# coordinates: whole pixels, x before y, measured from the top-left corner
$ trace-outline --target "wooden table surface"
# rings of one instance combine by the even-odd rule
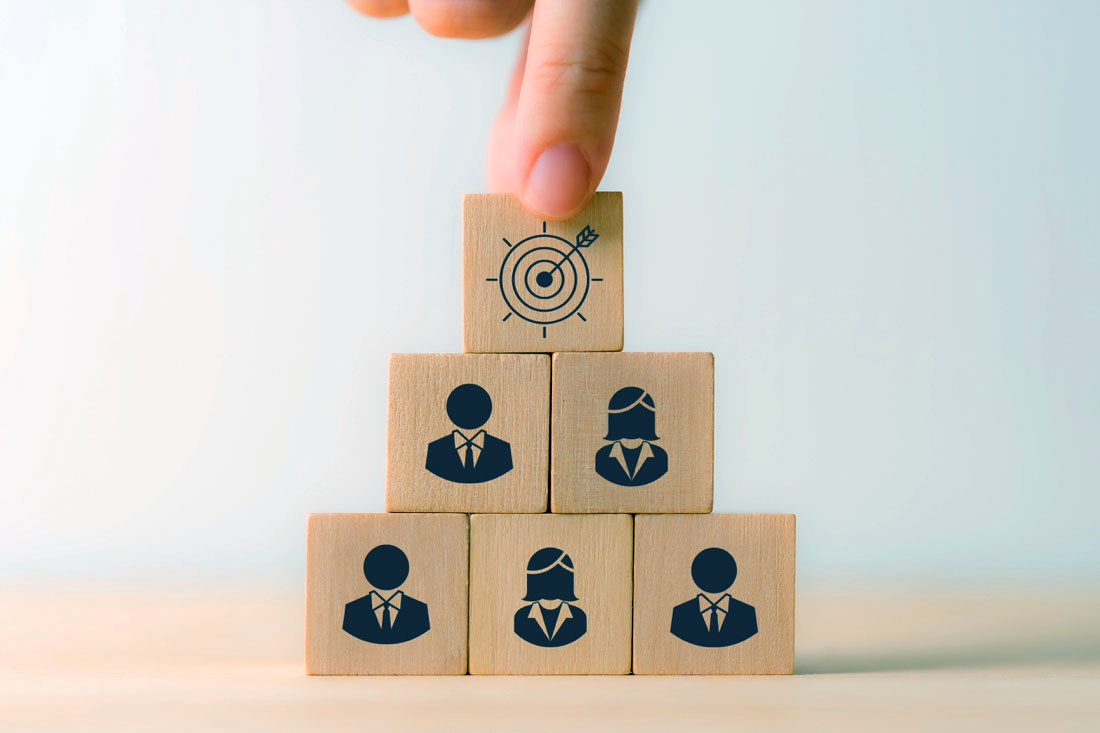
[[[303,600],[301,590],[163,591],[8,590],[0,592],[0,730],[391,730],[601,730],[766,729],[882,730],[987,729],[1100,730],[1100,589],[1052,589],[799,592],[797,612],[797,674],[792,677],[590,677],[320,678],[303,675]]]

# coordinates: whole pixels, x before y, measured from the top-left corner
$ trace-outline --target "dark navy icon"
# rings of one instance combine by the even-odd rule
[[[424,603],[396,589],[408,578],[409,562],[404,552],[395,546],[384,544],[374,547],[366,556],[363,566],[364,574],[368,582],[374,589],[365,596],[346,604],[342,627],[344,631],[361,640],[377,644],[396,644],[411,640],[427,632],[430,627],[428,608]]]
[[[670,632],[675,636],[693,645],[704,647],[728,647],[746,640],[758,632],[756,613],[754,607],[735,599],[728,593],[724,593],[733,583],[737,573],[736,564],[731,554],[722,548],[707,548],[698,553],[692,563],[691,572],[693,581],[703,591],[690,600],[676,606],[673,610]]]
[[[478,429],[488,421],[492,411],[492,402],[488,393],[481,387],[475,384],[463,384],[453,389],[447,400],[446,409],[448,417],[459,429],[429,444],[425,466],[427,470],[443,479],[458,483],[482,483],[499,477],[509,472],[513,468],[510,444]]]
[[[595,470],[600,476],[613,483],[623,486],[639,486],[651,483],[665,474],[668,469],[668,455],[663,449],[652,442],[659,439],[655,432],[655,406],[653,398],[644,390],[638,387],[626,387],[619,390],[611,397],[608,407],[608,430],[605,440],[612,442],[599,450],[595,458]]]
[[[563,550],[551,546],[534,552],[527,565],[527,592],[522,600],[531,602],[517,611],[514,616],[514,630],[519,637],[532,644],[543,647],[560,647],[575,641],[585,634],[587,629],[587,618],[584,611],[570,602],[578,600],[574,593],[574,568],[572,560]]]
[[[506,321],[514,314],[525,321],[542,327],[542,337],[546,337],[546,326],[564,321],[574,315],[587,322],[580,310],[588,294],[591,283],[603,282],[603,278],[591,277],[587,262],[581,250],[590,247],[600,236],[587,224],[576,236],[574,241],[546,232],[547,224],[544,220],[541,233],[530,236],[513,244],[506,238],[501,239],[510,248],[501,264],[498,276],[486,278],[487,282],[496,282],[509,311],[501,320]]]

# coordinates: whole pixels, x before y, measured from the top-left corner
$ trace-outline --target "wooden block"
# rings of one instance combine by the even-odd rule
[[[625,674],[630,672],[632,517],[628,515],[559,516],[545,515],[474,515],[471,519],[470,674]]]
[[[542,355],[394,354],[390,358],[387,440],[386,510],[392,512],[544,512],[547,506],[548,478],[550,358]]]
[[[619,192],[599,192],[579,214],[566,221],[547,221],[529,214],[515,196],[504,194],[467,194],[463,201],[463,317],[464,351],[474,352],[621,351],[623,336],[622,196]]]
[[[465,674],[467,664],[468,516],[460,514],[312,514],[308,522],[306,604],[306,665],[308,674],[329,675]]]
[[[668,515],[636,517],[635,530],[633,668],[635,674],[793,674],[794,665],[795,516],[788,514],[720,514],[704,516]]]
[[[565,513],[702,513],[711,511],[713,496],[713,355],[709,353],[652,353],[576,354],[554,354],[552,394],[551,511]]]

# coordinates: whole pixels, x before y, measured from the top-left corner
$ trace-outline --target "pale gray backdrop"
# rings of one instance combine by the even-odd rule
[[[800,580],[826,584],[835,579],[1096,580],[1100,566],[1098,476],[1100,465],[1100,196],[1099,5],[1085,2],[651,2],[639,15],[618,143],[603,187],[625,191],[627,350],[713,350],[717,361],[716,510],[797,512]],[[381,510],[387,353],[460,349],[459,205],[461,193],[482,190],[484,140],[521,40],[518,34],[490,42],[441,41],[424,35],[411,20],[369,21],[334,0],[1,2],[0,12],[0,574],[10,577],[302,578],[306,512]]]

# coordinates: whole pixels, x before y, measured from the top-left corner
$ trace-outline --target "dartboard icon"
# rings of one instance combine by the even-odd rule
[[[588,295],[591,283],[602,282],[603,278],[592,277],[583,250],[591,246],[600,235],[587,224],[576,236],[574,241],[546,232],[546,222],[542,222],[542,232],[513,243],[506,238],[501,238],[508,250],[501,263],[498,276],[486,278],[487,282],[496,282],[509,312],[501,319],[506,322],[514,315],[525,321],[542,327],[542,336],[546,338],[546,327],[566,320],[575,315],[583,321],[587,320],[580,310]]]

